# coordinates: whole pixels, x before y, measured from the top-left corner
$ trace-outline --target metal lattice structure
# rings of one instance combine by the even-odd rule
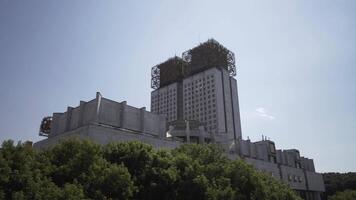
[[[236,69],[235,60],[235,56],[233,52],[229,51],[227,55],[227,65],[230,76],[236,76]]]
[[[235,58],[234,53],[230,51],[214,39],[210,39],[206,42],[201,44],[196,47],[185,52],[182,55],[183,60],[187,62],[189,67],[188,66],[187,74],[193,74],[198,73],[207,69],[215,67],[223,68],[229,71],[230,76],[235,76],[236,74]]]
[[[182,58],[176,57],[171,58],[164,62],[153,67],[151,71],[151,86],[153,89],[157,89],[175,82],[180,81],[184,78],[192,75],[206,70],[210,68],[216,67],[225,69],[229,72],[230,76],[235,76],[236,74],[235,57],[234,53],[230,51],[215,40],[210,38],[207,42],[201,44],[194,48],[182,53]]]
[[[48,137],[50,135],[51,131],[52,117],[48,116],[50,117],[44,117],[41,122],[39,133],[40,136],[44,136]]]
[[[182,61],[184,60],[176,56],[172,58],[171,58],[164,62],[153,67],[152,66],[151,73],[151,86],[153,89],[157,89],[163,86],[168,85],[174,82],[181,80],[184,76],[184,70],[186,66],[186,62]]]
[[[158,89],[160,86],[160,71],[158,65],[157,65],[153,67],[152,66],[151,73],[151,88],[156,89]]]
[[[192,59],[190,52],[190,50],[183,52],[182,55],[182,59],[188,63],[192,62],[191,61],[191,57]]]

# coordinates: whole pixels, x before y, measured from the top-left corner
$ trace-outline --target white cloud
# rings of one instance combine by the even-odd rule
[[[260,117],[265,118],[270,120],[274,120],[275,118],[275,117],[271,115],[267,112],[265,108],[261,107],[260,107],[255,110],[257,115]]]

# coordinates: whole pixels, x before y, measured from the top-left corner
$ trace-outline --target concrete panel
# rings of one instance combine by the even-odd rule
[[[266,145],[262,144],[256,144],[257,156],[257,158],[261,160],[268,161],[268,148],[267,150]]]
[[[72,108],[71,113],[70,129],[71,130],[75,129],[79,127],[80,111],[80,107],[78,107],[73,109]]]
[[[278,164],[283,164],[282,153],[282,151],[280,150],[276,150],[276,160]]]
[[[51,137],[54,135],[58,134],[60,130],[59,131],[60,126],[59,121],[60,116],[64,113],[53,113],[52,121],[51,126],[51,134],[48,136]]]
[[[141,126],[140,121],[141,123],[141,116],[140,118],[141,111],[138,109],[134,107],[130,106],[126,105],[128,106],[125,106],[125,114],[124,112],[125,118],[125,122],[122,127],[133,130],[137,131],[141,131]]]
[[[58,119],[57,124],[58,122],[57,129],[57,133],[55,134],[59,134],[62,133],[66,131],[67,115],[67,113],[64,113],[58,116]]]
[[[223,85],[224,89],[223,90],[224,94],[225,106],[225,113],[228,138],[232,139],[233,137],[234,139],[234,126],[233,115],[232,100],[230,84],[230,77],[228,71],[224,70],[221,70],[222,79],[223,81]]]
[[[86,103],[85,103],[83,115],[83,124],[87,124],[91,122],[96,121],[96,116],[97,104],[96,99],[94,99],[90,101]]]
[[[71,138],[88,139],[99,144],[107,144],[112,142],[135,141],[140,141],[151,145],[156,148],[175,148],[181,145],[181,143],[177,141],[174,141],[151,136],[149,135],[138,134],[122,129],[114,129],[110,127],[101,126],[97,125],[87,125],[72,131],[67,132],[63,134],[57,135],[38,142],[34,143],[34,148],[39,149],[49,148],[54,145],[58,144],[61,141],[66,140]]]
[[[286,166],[280,166],[282,177],[283,182],[284,182],[289,185],[292,189],[299,190],[305,190],[307,189],[306,185],[306,181],[304,173],[302,169],[295,168]]]
[[[257,158],[257,149],[256,144],[252,143],[250,143],[250,146],[251,158]]]
[[[274,177],[274,178],[281,179],[280,172],[280,171],[277,164],[272,163],[259,160],[255,159],[245,158],[244,160],[248,163],[252,165],[254,168],[258,170],[266,173]]]
[[[99,114],[99,122],[102,123],[117,127],[120,127],[120,113],[119,115],[120,109],[120,103],[107,99],[103,98],[102,97],[101,102]]]
[[[325,191],[324,181],[322,175],[318,173],[306,171],[306,173],[308,184],[309,190],[323,192]]]
[[[159,136],[163,136],[166,131],[166,120],[164,116],[157,115],[149,112],[145,112],[145,117],[144,122],[145,132],[151,134]]]
[[[244,156],[248,157],[252,156],[250,154],[250,141],[240,140],[240,151],[241,151],[240,153]]]
[[[233,113],[233,117],[235,133],[237,139],[241,139],[242,137],[241,121],[240,117],[240,113],[238,95],[237,80],[232,77],[230,77],[230,83],[232,99]]]

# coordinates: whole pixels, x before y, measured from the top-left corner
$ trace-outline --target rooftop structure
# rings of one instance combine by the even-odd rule
[[[182,56],[183,60],[189,64],[186,70],[186,75],[189,76],[206,70],[210,68],[216,67],[225,69],[229,72],[230,76],[236,76],[235,58],[234,53],[229,50],[215,40],[210,38],[208,41],[201,44],[196,47],[189,50],[183,53]]]

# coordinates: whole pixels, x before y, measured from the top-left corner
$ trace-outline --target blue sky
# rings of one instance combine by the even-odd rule
[[[46,0],[19,1],[15,0],[0,0],[0,142],[6,139],[37,141],[41,139],[38,135],[39,124],[43,116],[65,111],[67,106],[77,106],[80,100],[89,100],[95,97],[95,92],[100,91],[105,97],[118,101],[127,100],[129,105],[150,108],[150,67],[176,55],[180,56],[182,52],[213,37],[237,55],[237,74],[243,135],[244,139],[259,140],[263,133],[276,142],[277,148],[298,148],[303,156],[314,158],[317,170],[322,172],[331,171],[356,171],[356,87],[356,1],[284,1],[193,1],[142,1]]]

